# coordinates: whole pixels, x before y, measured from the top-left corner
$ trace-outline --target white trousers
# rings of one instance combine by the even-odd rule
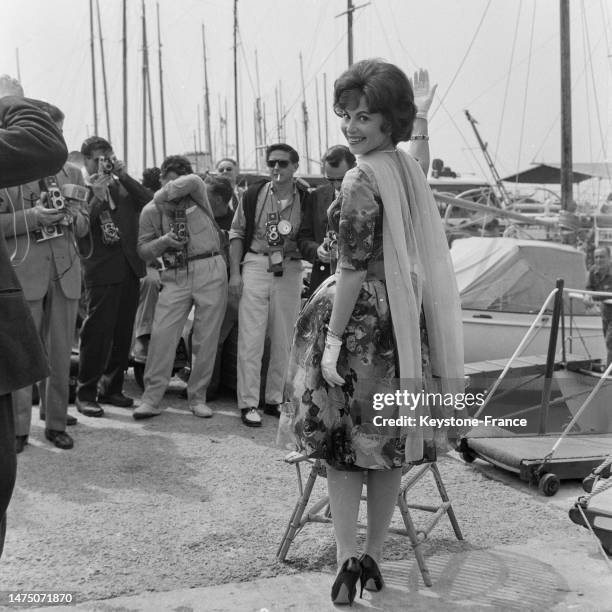
[[[227,274],[225,262],[221,255],[189,262],[187,269],[171,270],[162,273],[162,287],[156,307],[144,374],[145,389],[141,401],[155,407],[161,402],[170,379],[177,345],[190,311],[194,306],[192,346],[192,368],[188,383],[188,396],[190,403],[205,402],[207,389],[213,370],[220,328],[225,314],[227,299]]]
[[[268,271],[268,256],[246,253],[242,269],[243,288],[239,308],[237,381],[237,392],[238,408],[258,407],[260,401],[261,367],[266,335],[270,338],[270,354],[265,393],[265,403],[278,404],[282,402],[284,382],[295,322],[300,308],[300,297],[302,285],[302,261],[285,258],[283,277],[276,277]]]

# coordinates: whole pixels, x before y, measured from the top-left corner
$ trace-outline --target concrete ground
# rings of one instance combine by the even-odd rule
[[[31,443],[20,457],[17,488],[10,509],[6,551],[0,563],[0,609],[18,609],[7,604],[9,591],[56,589],[60,586],[73,593],[76,602],[68,606],[38,607],[43,610],[257,612],[334,610],[329,597],[333,574],[334,545],[328,525],[307,526],[297,537],[285,564],[275,561],[276,546],[295,499],[295,479],[291,469],[279,462],[285,452],[274,447],[276,420],[267,416],[260,431],[242,427],[231,397],[213,404],[216,413],[214,419],[197,419],[189,414],[183,401],[170,393],[165,414],[150,422],[134,422],[126,410],[108,406],[106,419],[79,418],[79,424],[71,429],[76,443],[73,451],[59,452],[43,440],[41,425],[34,416]],[[404,611],[499,610],[612,611],[612,571],[586,530],[569,522],[567,511],[582,492],[578,482],[564,482],[556,497],[545,498],[517,478],[480,461],[467,465],[454,454],[440,463],[466,541],[457,543],[444,517],[423,547],[434,586],[426,588],[405,538],[391,536],[382,570],[387,586],[378,594],[366,592],[352,604],[355,610]],[[414,498],[427,499],[428,490],[415,488]],[[63,474],[64,489],[54,487],[58,474]],[[132,382],[128,392],[138,395]]]

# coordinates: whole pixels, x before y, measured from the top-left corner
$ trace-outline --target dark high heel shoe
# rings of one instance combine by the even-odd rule
[[[359,560],[361,567],[361,587],[360,598],[362,597],[364,588],[369,591],[379,592],[385,584],[377,564],[368,554],[364,554]]]
[[[352,605],[356,594],[356,584],[361,575],[362,571],[359,561],[356,557],[351,557],[344,562],[332,586],[331,597],[333,603],[339,605]]]

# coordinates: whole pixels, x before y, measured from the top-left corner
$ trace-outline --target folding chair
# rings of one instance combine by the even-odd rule
[[[447,514],[457,539],[463,541],[463,536],[439,471],[433,449],[429,449],[423,463],[405,465],[397,502],[404,523],[405,529],[389,528],[390,532],[406,536],[410,539],[420,571],[426,586],[432,586],[432,581],[421,546],[441,518]],[[285,456],[284,461],[296,466],[299,496],[277,552],[277,559],[284,561],[294,538],[308,522],[331,523],[331,513],[328,496],[323,497],[308,508],[311,494],[318,476],[326,477],[325,465],[321,459],[312,460],[297,452]],[[428,473],[432,473],[441,501],[440,505],[427,505],[408,502],[408,494],[411,488]],[[410,510],[420,510],[433,514],[425,528],[416,529]],[[305,485],[303,481],[301,463],[307,463],[311,466]],[[362,501],[367,500],[367,495],[361,494]],[[359,527],[366,528],[360,522]]]

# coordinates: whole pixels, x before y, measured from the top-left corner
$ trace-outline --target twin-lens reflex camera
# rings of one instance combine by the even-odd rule
[[[182,249],[167,249],[161,256],[163,265],[163,269],[172,269],[185,268],[187,265],[187,249],[188,233],[186,211],[184,207],[177,207],[174,211],[172,218],[169,224],[171,232],[175,234],[177,240],[185,244]]]

